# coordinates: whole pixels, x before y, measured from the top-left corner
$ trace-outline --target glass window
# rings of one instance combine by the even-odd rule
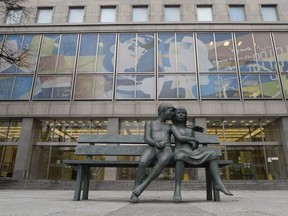
[[[148,20],[148,6],[133,6],[132,9],[132,21],[135,22],[147,22]]]
[[[21,121],[17,120],[1,120],[0,123],[0,142],[17,142],[19,139],[20,134],[21,130]],[[2,154],[1,156],[0,154],[0,160],[1,158]]]
[[[215,49],[215,45],[214,34],[212,33],[198,33],[197,36],[197,47],[199,66],[200,72],[206,72],[213,71],[217,71],[217,65]]]
[[[72,76],[37,76],[36,78],[34,90],[33,95],[33,99],[60,99],[65,100],[70,99],[72,82]]]
[[[117,99],[132,99],[136,98],[147,99],[151,99],[155,97],[155,80],[154,76],[146,75],[118,75],[117,78],[116,95]]]
[[[178,5],[165,5],[164,8],[164,21],[168,22],[173,21],[181,21],[181,19],[180,6]]]
[[[277,56],[279,63],[279,68],[281,72],[288,72],[288,57],[287,59],[288,53],[288,42],[287,37],[288,39],[288,33],[274,33],[275,42],[276,46],[276,50]]]
[[[163,99],[181,98],[184,99],[195,99],[198,97],[197,90],[197,85],[196,76],[194,75],[184,75],[178,76],[180,75],[160,75],[158,78],[158,98]]]
[[[120,34],[119,41],[118,64],[118,72],[154,72],[154,34],[148,34],[150,33],[144,34]]]
[[[275,5],[261,5],[261,9],[262,21],[278,21],[277,6]]]
[[[178,34],[170,33],[158,33],[158,54],[159,52],[158,59],[158,70],[161,72],[196,72],[195,65],[195,47],[194,38],[193,34],[185,33],[176,33]]]
[[[84,19],[84,6],[80,7],[69,7],[68,18],[68,23],[83,23]]]
[[[6,19],[5,23],[8,24],[19,24],[21,21],[22,16],[23,12],[22,9],[8,9],[7,12]]]
[[[44,35],[44,39],[42,43],[42,48],[41,50],[38,70],[39,73],[73,73],[75,64],[78,35],[74,34],[59,35],[55,34],[48,34]]]
[[[44,7],[46,8],[38,8],[37,14],[36,23],[51,23],[52,21],[53,11],[53,7],[46,7],[48,8]]]
[[[213,21],[213,17],[212,6],[208,5],[198,5],[197,8],[197,20],[200,21]]]
[[[200,84],[201,98],[204,99],[215,99],[219,98],[224,99],[240,99],[239,88],[238,80],[236,75],[200,75]]]
[[[95,75],[78,75],[76,79],[75,95],[75,99],[112,99],[113,83],[113,76],[111,75],[102,75],[99,74]]]
[[[243,5],[230,5],[229,7],[229,11],[230,21],[246,21],[246,18],[245,9]]]
[[[100,22],[116,22],[116,6],[103,6],[101,7]]]

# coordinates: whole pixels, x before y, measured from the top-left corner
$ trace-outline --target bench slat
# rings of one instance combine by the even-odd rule
[[[77,145],[75,152],[75,155],[79,155],[83,156],[87,155],[108,156],[138,156],[142,155],[142,154],[148,146],[132,145],[134,146],[124,145],[126,146],[120,145],[116,146],[114,145],[96,145],[92,146],[88,145]],[[217,148],[208,148],[208,150],[212,150],[216,152],[220,158],[221,154],[222,155],[221,149]],[[201,147],[200,145],[199,149],[205,148],[206,150],[206,147]]]
[[[144,135],[109,135],[90,134],[86,134],[84,135],[80,135],[78,141],[79,145],[81,143],[103,143],[124,144],[143,144],[145,143],[144,139]],[[196,134],[196,138],[198,139],[200,144],[219,144],[219,141],[218,136],[214,135]],[[172,137],[172,141],[173,143],[173,139]]]

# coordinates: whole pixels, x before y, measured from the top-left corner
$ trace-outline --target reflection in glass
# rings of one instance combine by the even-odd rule
[[[136,34],[120,34],[119,39],[119,47],[118,56],[119,54],[118,61],[118,71],[121,72],[134,72],[136,71],[135,67],[136,51],[137,47],[136,38]]]
[[[274,35],[276,47],[277,58],[279,62],[280,70],[282,72],[288,72],[288,57],[287,59],[288,53],[288,42],[287,37],[288,39],[288,33],[274,33]]]
[[[143,98],[150,99],[154,97],[155,91],[154,87],[155,85],[154,80],[154,76],[144,75],[118,75],[117,82],[116,92],[116,96],[118,99],[131,98]]]
[[[288,74],[282,74],[281,77],[282,85],[284,93],[285,98],[287,99],[288,97]]]
[[[96,52],[97,46],[98,34],[82,34],[81,39],[79,55],[78,64],[78,72],[94,72],[96,69]]]
[[[159,76],[158,81],[158,90],[159,94],[158,97],[161,98],[176,98],[191,99],[195,99],[198,97],[197,94],[197,84],[195,75],[183,75],[179,76],[175,75],[166,75],[164,76]]]
[[[70,99],[72,80],[72,76],[38,76],[36,79],[33,95],[34,100],[35,99]]]
[[[97,51],[97,56],[96,71],[99,72],[114,72],[115,68],[115,50],[116,34],[99,34],[99,39]]]
[[[158,64],[158,68],[160,72],[195,72],[195,59],[194,40],[193,35],[188,33],[176,33],[178,34],[170,33],[158,33],[158,45],[159,49],[158,52],[159,56],[158,58],[159,62]]]
[[[59,51],[59,53],[57,61],[57,73],[73,73],[74,71],[75,60],[76,54],[77,41],[78,35],[74,34],[68,34],[66,35],[62,35],[61,39],[61,43]]]
[[[94,99],[112,99],[113,81],[113,77],[110,75],[102,75],[98,74],[96,75],[78,75],[76,79],[75,95],[75,99],[83,99],[87,98]]]
[[[280,88],[279,79],[278,81],[278,76],[274,74],[269,74],[271,75],[260,75],[261,85],[263,93],[263,98],[276,99],[281,99],[282,97],[282,93]]]
[[[198,33],[197,36],[197,45],[198,59],[199,68],[200,72],[206,72],[213,71],[217,71],[217,66],[215,48],[215,44],[214,37],[213,33]]]
[[[238,80],[236,75],[202,75],[201,74],[200,79],[201,98],[214,99],[212,98],[233,99],[240,99]]]
[[[42,46],[40,54],[39,64],[38,69],[38,73],[55,73],[55,70],[57,61],[57,57],[60,45],[60,35],[52,34],[46,34],[43,39]]]
[[[253,99],[262,98],[262,94],[260,84],[259,76],[257,75],[242,75],[241,78],[242,89],[243,93],[243,97],[249,99],[249,98]]]
[[[234,47],[231,33],[215,33],[216,48],[217,58],[217,70],[220,72],[230,72],[228,71],[235,72],[236,70],[236,64],[234,52]]]

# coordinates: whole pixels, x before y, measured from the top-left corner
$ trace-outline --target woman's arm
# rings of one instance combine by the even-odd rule
[[[190,136],[185,136],[181,135],[181,134],[178,129],[175,125],[172,125],[171,128],[172,132],[175,137],[175,139],[179,140],[181,142],[190,142],[192,141],[197,143],[198,141],[199,140],[194,137]]]

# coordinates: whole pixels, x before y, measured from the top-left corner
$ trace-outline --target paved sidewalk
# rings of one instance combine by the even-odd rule
[[[90,196],[88,201],[72,201],[73,191],[47,190],[0,190],[0,216],[49,216],[53,215],[60,216],[142,216],[189,216],[193,215],[198,216],[258,216],[262,215],[267,216],[283,216],[288,215],[288,190],[244,191],[232,191],[235,196],[229,197],[221,194],[221,202],[205,201],[205,191],[182,191],[183,202],[175,204],[172,200],[172,191],[145,191],[142,195],[139,204],[129,204],[130,191],[91,191]]]

